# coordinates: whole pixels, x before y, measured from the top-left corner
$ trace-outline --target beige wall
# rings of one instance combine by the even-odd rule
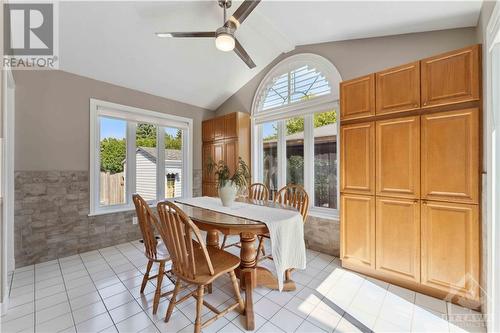
[[[332,62],[340,72],[343,80],[349,79],[440,53],[477,43],[476,28],[463,28],[447,30],[364,39],[299,46],[294,50],[278,57],[243,87],[220,106],[215,112],[220,115],[236,111],[250,112],[252,100],[259,84],[263,77],[276,63],[293,54],[307,52],[319,54]]]
[[[80,170],[89,170],[89,99],[94,98],[140,108],[186,117],[193,119],[194,133],[193,153],[194,159],[194,169],[201,169],[201,120],[215,116],[212,111],[118,86],[61,71],[15,71],[14,76],[16,84],[16,132],[15,171]]]

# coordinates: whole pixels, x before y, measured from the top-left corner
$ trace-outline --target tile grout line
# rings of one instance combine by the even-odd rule
[[[132,297],[134,302],[140,307],[142,312],[144,312],[152,324],[159,330],[159,328],[157,327],[155,322],[147,315],[146,310],[148,309],[143,309],[141,305],[127,287],[125,285],[125,287],[127,291]],[[104,257],[100,251],[101,250],[98,250],[100,254],[111,269],[116,276],[120,281],[120,282],[123,286],[123,281],[119,278],[112,266],[109,264],[108,260]],[[122,252],[117,246],[113,246],[129,263],[139,271],[140,271]],[[121,322],[125,321],[133,316],[137,315],[137,313],[127,317],[120,321]],[[110,313],[110,317],[114,323],[114,320]],[[116,327],[116,322],[115,326],[118,331],[117,325]],[[132,302],[133,301],[126,303],[127,304]],[[105,304],[106,310],[107,308]]]
[[[118,331],[118,329],[116,326],[116,324],[113,319],[109,312],[109,310],[104,301],[104,299],[100,293],[90,273],[87,268],[87,266],[85,262],[81,256],[81,254],[79,254],[80,258],[81,259],[85,269],[90,278],[91,281],[100,299],[106,310],[106,312],[110,318],[116,330]],[[107,262],[102,256],[102,255],[98,249],[97,251],[102,259],[104,259],[105,263],[109,266]],[[83,321],[80,324],[99,316],[100,314]],[[103,329],[103,330],[107,329],[112,326],[107,327]],[[78,330],[76,326],[75,324],[75,328],[78,333]]]
[[[73,324],[73,326],[75,329],[76,332],[76,323],[74,317],[72,306],[69,298],[68,291],[66,284],[65,277],[64,277],[62,268],[59,259],[57,259],[57,262],[61,273],[61,277],[63,282],[64,287],[67,301],[69,306],[71,316]],[[63,329],[64,330],[68,328]],[[60,331],[62,331],[61,329]]]

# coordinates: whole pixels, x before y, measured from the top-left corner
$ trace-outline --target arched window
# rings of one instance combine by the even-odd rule
[[[337,116],[339,93],[340,74],[333,64],[321,56],[307,53],[295,55],[285,59],[269,71],[260,84],[255,94],[252,106],[253,138],[253,169],[254,181],[265,183],[273,194],[283,186],[292,183],[304,186],[310,197],[312,215],[327,216],[336,215],[338,205],[337,166]]]

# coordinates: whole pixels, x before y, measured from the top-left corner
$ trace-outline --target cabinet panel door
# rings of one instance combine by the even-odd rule
[[[340,161],[341,173],[341,192],[349,193],[368,194],[375,194],[375,122],[366,123],[347,125],[341,127],[341,147],[340,151],[341,157]]]
[[[214,140],[217,140],[224,139],[225,135],[225,118],[224,116],[222,117],[218,117],[213,119],[213,134]]]
[[[238,140],[228,140],[230,141],[226,141],[225,148],[225,159],[224,159],[229,169],[231,174],[233,174],[237,166],[238,156]]]
[[[402,199],[377,197],[376,202],[376,269],[392,277],[416,282],[420,282],[420,205],[419,200]]]
[[[375,79],[374,74],[370,74],[370,75],[347,81],[340,82],[340,98],[341,120],[356,119],[375,115]]]
[[[429,107],[439,105],[443,105],[474,100],[479,100],[479,46],[475,45],[464,49],[452,51],[444,54],[422,60],[421,63],[421,73],[422,107]]]
[[[376,124],[376,183],[377,195],[402,197],[411,198],[420,198],[420,117],[416,116],[379,121]]]
[[[209,172],[208,168],[208,164],[211,158],[213,161],[213,145],[211,144],[203,144],[202,149],[202,155],[203,161],[202,159],[203,171],[202,177],[203,176],[202,180],[205,181],[214,181],[213,174]]]
[[[211,182],[204,182],[202,185],[202,195],[205,196],[214,197],[218,197],[218,194],[217,183]]]
[[[202,141],[204,142],[208,142],[213,140],[214,139],[213,126],[213,120],[206,120],[202,122]]]
[[[421,120],[421,160],[422,168],[421,173],[422,199],[450,201],[459,202],[478,203],[479,155],[478,126],[478,109],[466,109],[456,111],[422,115]]]
[[[406,65],[400,66],[376,73],[376,114],[386,114],[396,112],[414,110],[420,108],[420,64],[418,61]]]
[[[361,266],[375,268],[375,198],[372,196],[368,196],[345,194],[341,194],[341,255],[342,261]]]
[[[474,299],[479,298],[479,236],[478,205],[431,202],[422,202],[422,250],[422,283],[429,286],[451,293]]]
[[[238,135],[238,123],[237,118],[238,120],[238,114],[236,113],[232,113],[225,116],[225,138],[236,138]]]

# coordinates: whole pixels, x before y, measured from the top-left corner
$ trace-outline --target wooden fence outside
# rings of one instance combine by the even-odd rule
[[[100,172],[100,205],[107,205],[120,204],[125,203],[125,188],[124,173],[111,174],[108,172]]]

